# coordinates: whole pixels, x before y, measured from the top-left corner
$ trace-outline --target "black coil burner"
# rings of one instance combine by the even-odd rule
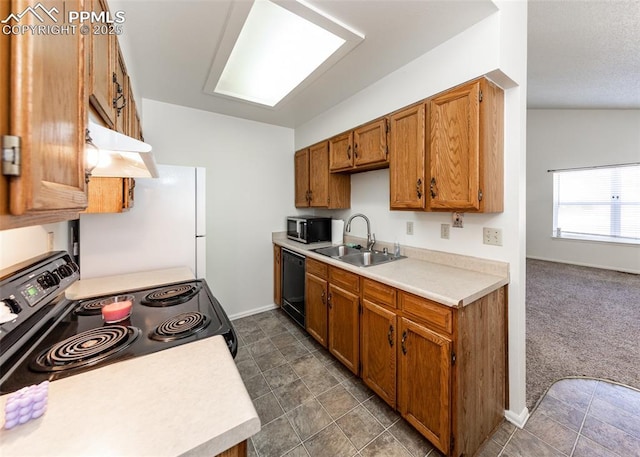
[[[143,305],[155,307],[166,307],[181,304],[187,302],[199,292],[201,288],[201,284],[180,284],[159,289],[148,294],[141,302]]]
[[[119,325],[108,325],[80,333],[64,340],[52,346],[38,355],[30,365],[33,370],[43,372],[53,372],[66,370],[94,364],[111,356],[130,346],[141,333],[138,328]]]
[[[210,324],[210,319],[201,313],[197,312],[188,312],[180,314],[165,321],[159,325],[151,332],[150,336],[153,340],[168,342],[188,337],[206,328]]]
[[[101,315],[101,311],[103,306],[104,299],[98,299],[100,300],[95,300],[81,303],[74,311],[75,314],[81,316],[90,316]]]

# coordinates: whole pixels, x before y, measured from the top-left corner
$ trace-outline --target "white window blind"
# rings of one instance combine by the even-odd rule
[[[636,243],[640,242],[640,164],[633,164],[583,169],[553,171],[554,200],[553,235],[557,237],[573,237],[600,240]]]

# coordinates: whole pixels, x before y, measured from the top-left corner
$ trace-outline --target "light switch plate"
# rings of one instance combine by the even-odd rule
[[[406,224],[406,234],[409,235],[413,235],[413,221],[407,221]]]
[[[441,224],[441,238],[444,239],[449,239],[450,237],[450,224]]]

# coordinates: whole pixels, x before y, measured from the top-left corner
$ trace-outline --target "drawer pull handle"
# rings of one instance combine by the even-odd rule
[[[404,330],[402,335],[401,346],[402,351],[406,356],[407,350],[405,344],[406,340],[408,335],[406,330]]]
[[[393,347],[393,334],[394,330],[393,325],[390,325],[389,327],[388,336],[388,340],[390,347]]]

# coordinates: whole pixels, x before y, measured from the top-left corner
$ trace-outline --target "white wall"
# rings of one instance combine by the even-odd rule
[[[285,230],[285,217],[295,213],[293,177],[293,130],[275,126],[178,106],[143,98],[143,129],[146,141],[153,146],[157,163],[206,167],[207,253],[207,282],[227,312],[232,317],[273,305],[272,258],[271,232]]]
[[[640,246],[552,238],[553,206],[553,175],[546,170],[636,162],[640,162],[640,110],[529,110],[527,125],[527,257],[631,272],[640,273]]]
[[[68,250],[68,222],[63,222],[59,223],[0,231],[0,270],[29,259],[49,251],[49,237],[48,233],[53,233],[53,250]]]
[[[509,308],[509,344],[510,410],[507,417],[519,424],[527,417],[525,397],[525,223],[526,67],[526,32],[527,10],[526,2],[497,2],[500,11],[314,119],[295,130],[296,150],[362,123],[481,75],[488,74],[507,89],[505,93],[505,212],[497,214],[464,214],[464,229],[451,229],[450,240],[440,239],[440,223],[451,223],[451,214],[389,211],[389,172],[384,170],[352,175],[352,202],[350,210],[335,213],[341,218],[360,211],[370,218],[377,239],[387,241],[398,240],[402,244],[505,261],[510,263]],[[489,246],[482,244],[482,227],[494,227],[503,229],[503,247]],[[358,220],[353,223],[352,235],[365,236],[365,224]],[[414,221],[414,236],[405,235],[405,221]]]

